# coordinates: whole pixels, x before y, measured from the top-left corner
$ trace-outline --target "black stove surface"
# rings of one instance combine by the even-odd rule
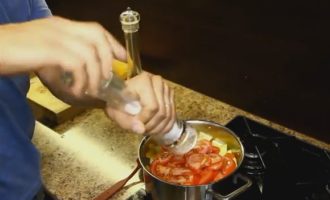
[[[239,170],[231,177],[213,185],[212,189],[221,194],[226,195],[239,188],[247,182],[240,177],[248,177],[253,183],[250,188],[235,198],[238,200],[281,200],[330,200],[330,152],[316,147],[261,124],[242,116],[238,116],[227,124],[226,126],[235,132],[241,140],[245,149],[245,158]],[[129,198],[130,200],[151,199],[144,191],[139,191],[137,194]]]

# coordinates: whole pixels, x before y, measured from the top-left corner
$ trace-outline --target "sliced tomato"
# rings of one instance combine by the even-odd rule
[[[187,178],[187,183],[186,181],[185,185],[195,185],[199,184],[200,179],[200,175],[198,174],[193,174],[186,176]]]
[[[192,181],[192,185],[197,185],[200,181],[201,176],[198,174],[194,174],[193,177]]]
[[[204,170],[200,173],[200,177],[199,184],[207,184],[214,180],[215,175],[216,173],[212,170]]]
[[[224,176],[222,172],[220,171],[219,170],[215,176],[214,175],[214,180],[212,181],[216,181],[222,179]]]
[[[211,161],[211,163],[216,163],[222,160],[222,157],[218,154],[212,153],[207,155],[209,156],[209,157]]]
[[[170,161],[173,156],[173,154],[166,151],[162,153],[156,158],[161,164],[166,164]]]
[[[189,168],[193,170],[198,171],[207,166],[210,166],[211,162],[211,161],[208,155],[199,153],[194,153],[196,154],[191,154],[187,159],[187,163],[186,163]]]
[[[184,158],[187,160],[190,155],[199,153],[199,148],[195,148],[197,147],[194,148],[188,152],[184,154]]]
[[[152,174],[157,175],[157,171],[156,170],[157,166],[159,163],[159,161],[157,160],[153,160],[150,166],[150,170]]]
[[[220,153],[220,149],[219,148],[215,146],[211,146],[211,153],[219,154]]]
[[[219,170],[223,167],[223,160],[218,161],[220,162],[212,163],[208,168],[208,169],[212,170],[216,170],[214,171]]]
[[[196,148],[199,154],[200,153],[205,154],[213,152],[212,151],[212,143],[210,141],[203,139],[205,140],[202,140],[198,141],[197,147]]]
[[[171,169],[170,167],[159,164],[158,163],[155,167],[155,174],[159,177],[165,177],[170,175]]]
[[[236,159],[235,155],[232,153],[226,153],[224,156],[233,160]]]
[[[174,167],[176,168],[172,168],[170,173],[172,173],[170,174],[174,176],[183,175],[193,175],[193,174],[192,170],[191,170],[187,168],[179,167]]]
[[[183,166],[186,162],[185,156],[183,155],[172,155],[174,156],[170,159],[169,164],[173,165],[174,166]]]
[[[232,158],[228,157],[224,157],[224,166],[222,170],[223,175],[226,176],[231,173],[231,172],[235,170],[236,166],[236,164],[234,160]]]
[[[164,179],[166,180],[166,181],[177,184],[182,185],[196,185],[196,183],[194,181],[194,176],[192,175],[188,175],[190,176],[170,176]]]
[[[170,176],[165,179],[165,180],[169,182],[181,185],[183,185],[187,182],[187,178],[186,178],[183,176]]]

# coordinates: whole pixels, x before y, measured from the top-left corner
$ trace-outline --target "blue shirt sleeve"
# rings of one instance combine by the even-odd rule
[[[48,17],[52,15],[52,14],[45,1],[46,0],[30,0],[31,4],[31,20],[35,19]]]

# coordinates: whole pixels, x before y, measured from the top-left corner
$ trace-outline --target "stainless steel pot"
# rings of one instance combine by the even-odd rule
[[[247,177],[241,176],[241,178],[245,180],[246,184],[227,195],[222,195],[217,193],[212,190],[212,186],[216,183],[220,182],[228,177],[233,175],[240,166],[243,160],[244,156],[244,149],[242,144],[238,136],[233,132],[227,128],[214,122],[199,120],[188,120],[187,123],[188,123],[199,131],[201,131],[210,135],[213,137],[218,138],[225,142],[228,146],[229,149],[239,149],[239,154],[237,158],[237,168],[232,173],[220,180],[209,184],[204,185],[186,186],[178,185],[164,181],[153,175],[149,170],[150,159],[145,156],[149,149],[150,144],[154,142],[149,137],[145,137],[142,141],[139,148],[139,161],[143,169],[144,180],[146,187],[146,191],[151,194],[153,200],[205,200],[218,199],[227,200],[231,199],[244,191],[252,185],[252,183]]]

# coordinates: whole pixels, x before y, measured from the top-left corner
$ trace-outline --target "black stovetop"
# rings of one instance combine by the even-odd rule
[[[231,177],[213,185],[212,189],[224,195],[228,194],[246,183],[240,176],[249,177],[253,183],[249,189],[238,196],[234,199],[241,200],[281,200],[330,200],[330,152],[311,145],[273,129],[251,120],[245,117],[238,116],[225,126],[232,130],[240,137],[245,149],[245,158],[239,170]],[[151,199],[146,196],[144,191],[140,191],[133,197],[129,198],[130,200],[137,199]]]

